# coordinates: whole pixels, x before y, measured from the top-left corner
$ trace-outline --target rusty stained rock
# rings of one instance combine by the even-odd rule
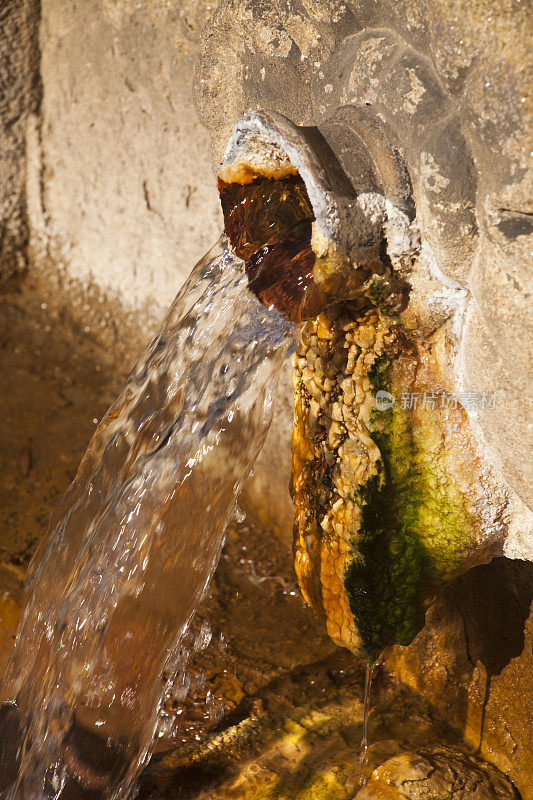
[[[371,400],[368,372],[375,360],[387,347],[383,338],[387,335],[390,348],[394,336],[375,311],[367,314],[359,324],[342,306],[329,312],[330,320],[325,313],[306,324],[294,359],[295,415],[293,438],[292,491],[294,506],[294,546],[295,568],[304,597],[313,606],[324,613],[328,632],[334,641],[355,651],[360,648],[360,639],[354,624],[344,584],[344,578],[352,547],[351,532],[360,529],[361,511],[352,493],[357,485],[364,484],[374,472],[380,454],[361,421],[368,417]]]

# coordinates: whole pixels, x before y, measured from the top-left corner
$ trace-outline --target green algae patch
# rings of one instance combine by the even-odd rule
[[[345,587],[349,603],[361,640],[361,655],[368,661],[375,661],[386,646],[394,644],[408,645],[424,624],[425,612],[439,586],[453,577],[464,556],[474,519],[464,498],[438,466],[436,457],[442,438],[437,411],[411,409],[398,402],[397,390],[395,403],[384,410],[373,409],[367,424],[368,433],[380,451],[375,473],[366,483],[358,488],[356,497],[361,509],[361,524],[358,532],[351,532],[352,559],[345,572]],[[369,373],[374,397],[378,391],[394,392],[392,361],[385,357],[377,359]]]

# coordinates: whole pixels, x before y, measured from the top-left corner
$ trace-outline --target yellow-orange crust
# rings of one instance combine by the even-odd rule
[[[291,486],[294,508],[294,563],[300,587],[306,601],[324,617],[328,634],[338,644],[358,652],[360,640],[349,605],[344,583],[348,560],[353,558],[353,540],[360,528],[360,506],[352,493],[375,473],[379,451],[364,426],[374,405],[368,373],[375,360],[393,347],[394,336],[389,325],[378,311],[350,313],[349,306],[340,304],[307,323],[294,358],[295,413],[294,417]]]

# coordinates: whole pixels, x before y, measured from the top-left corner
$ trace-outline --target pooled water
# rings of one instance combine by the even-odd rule
[[[135,779],[150,754],[169,681],[180,672],[180,643],[217,563],[227,522],[233,514],[237,497],[269,429],[280,368],[294,341],[295,331],[279,312],[262,304],[250,291],[243,261],[234,254],[225,236],[196,267],[172,305],[160,329],[129,377],[120,396],[96,430],[74,480],[52,518],[49,535],[34,558],[28,580],[28,599],[2,689],[3,706],[0,721],[0,797],[10,800],[81,798],[126,798],[134,791]]]

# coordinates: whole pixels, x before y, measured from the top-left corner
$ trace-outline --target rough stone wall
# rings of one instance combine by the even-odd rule
[[[26,133],[29,116],[37,111],[40,97],[39,64],[37,37],[39,17],[39,0],[4,0],[0,7],[0,279],[7,277],[25,267],[25,250],[28,238],[28,223],[26,211]]]
[[[43,0],[40,36],[43,92],[41,141],[32,155],[34,174],[42,168],[42,182],[33,181],[30,202],[32,225],[32,257],[37,270],[60,274],[62,290],[78,299],[82,312],[97,316],[133,312],[131,318],[143,327],[139,339],[146,338],[150,327],[163,311],[198,258],[214,243],[221,230],[219,204],[210,162],[208,137],[195,116],[192,99],[193,67],[199,45],[200,32],[213,6],[208,0],[171,3],[162,0],[140,3],[129,0],[85,0],[79,3]],[[115,309],[83,308],[83,294],[90,291],[92,307],[104,297],[116,301]],[[118,337],[125,335],[122,321],[117,318]],[[141,324],[138,314],[146,311]]]

